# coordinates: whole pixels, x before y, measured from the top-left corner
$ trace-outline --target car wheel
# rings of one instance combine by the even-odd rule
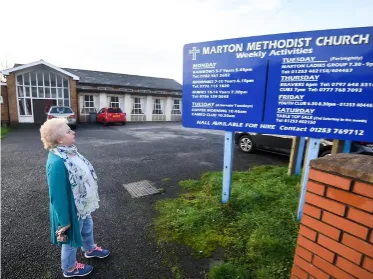
[[[244,135],[239,140],[239,144],[238,144],[241,151],[247,153],[252,153],[254,149],[254,144],[250,136]]]
[[[331,155],[331,150],[327,150],[327,151],[322,152],[319,157],[323,157]]]
[[[120,123],[122,124],[123,127],[126,123],[127,122],[125,122]]]
[[[103,125],[106,126],[108,126],[108,123],[106,119],[103,120]]]

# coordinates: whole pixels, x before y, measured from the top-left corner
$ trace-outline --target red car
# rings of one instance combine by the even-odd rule
[[[120,123],[123,125],[127,124],[126,123],[126,113],[123,112],[120,108],[114,107],[105,107],[107,108],[103,108],[97,113],[96,118],[96,122],[99,123],[103,123],[105,126],[111,123]]]

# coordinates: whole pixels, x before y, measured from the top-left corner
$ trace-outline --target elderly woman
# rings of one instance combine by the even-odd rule
[[[97,246],[94,242],[93,231],[93,221],[91,215],[99,206],[99,201],[97,181],[97,177],[93,167],[89,161],[78,152],[75,144],[75,134],[69,127],[66,120],[62,118],[55,118],[47,121],[40,127],[41,138],[45,149],[49,150],[48,160],[46,166],[47,179],[49,188],[50,204],[51,237],[52,243],[61,246],[61,264],[64,277],[85,276],[92,272],[93,266],[78,263],[76,259],[77,253],[77,248],[81,247],[86,258],[104,258],[108,256],[110,252]]]

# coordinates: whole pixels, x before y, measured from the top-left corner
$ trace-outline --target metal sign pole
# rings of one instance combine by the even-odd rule
[[[304,171],[301,183],[301,193],[299,201],[297,216],[297,220],[300,221],[303,213],[303,208],[305,200],[305,196],[307,188],[308,177],[310,166],[310,161],[317,158],[318,156],[319,151],[320,147],[320,139],[310,138],[307,147],[307,151],[304,166]]]
[[[225,131],[224,144],[224,159],[223,180],[222,202],[224,204],[228,202],[230,197],[231,187],[232,176],[233,158],[233,142],[234,132]]]
[[[344,143],[343,149],[343,153],[350,153],[351,147],[352,142],[350,140],[346,140]]]
[[[304,155],[305,145],[305,137],[301,137],[300,140],[297,155],[295,171],[295,175],[299,175],[301,170],[301,167]]]
[[[292,142],[292,144],[290,156],[288,168],[288,175],[294,175],[297,161],[298,151],[299,147],[300,137],[293,137]]]

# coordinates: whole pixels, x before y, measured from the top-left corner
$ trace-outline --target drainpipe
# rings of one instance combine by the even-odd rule
[[[7,96],[8,110],[8,126],[10,126],[10,110],[9,97],[8,88],[6,85],[7,91]],[[16,99],[16,103],[18,103],[17,97]]]

